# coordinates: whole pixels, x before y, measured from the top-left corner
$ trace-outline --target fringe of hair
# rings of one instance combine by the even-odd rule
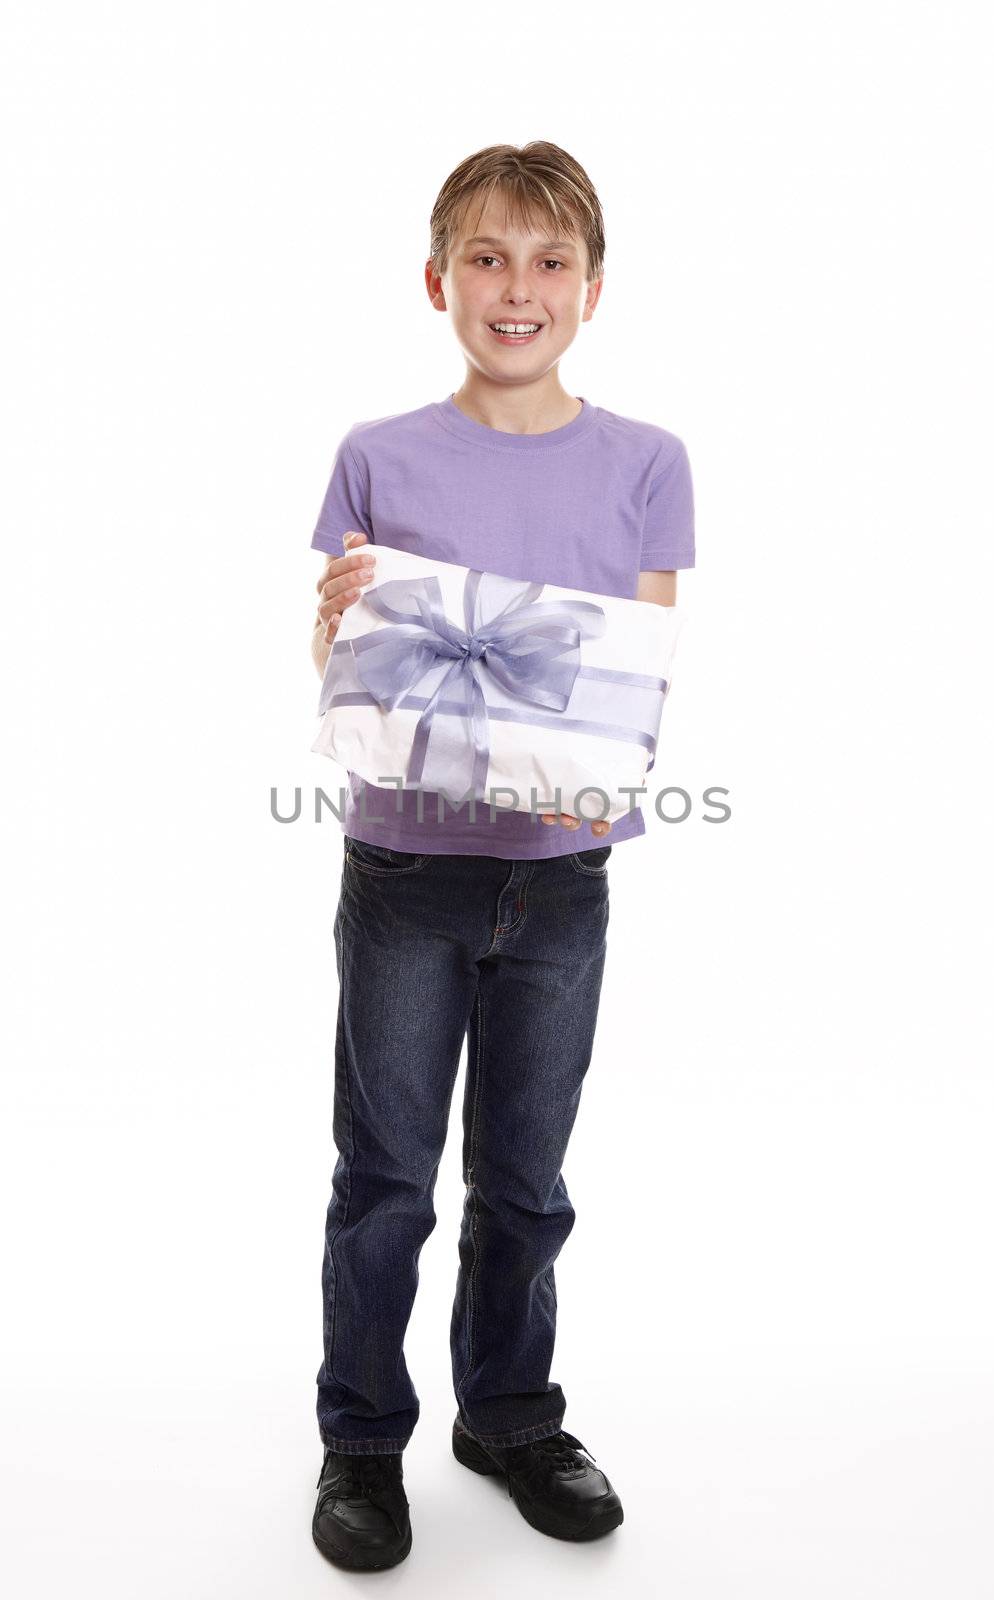
[[[475,201],[479,200],[478,220],[495,192],[504,196],[506,225],[535,229],[543,223],[551,230],[551,238],[563,234],[585,242],[587,259],[586,280],[594,283],[604,271],[605,242],[602,209],[594,187],[582,166],[566,151],[551,142],[536,140],[519,147],[509,144],[491,145],[465,158],[446,179],[435,202],[430,219],[430,255],[439,276],[447,270],[450,254]],[[475,224],[465,230],[473,235]]]

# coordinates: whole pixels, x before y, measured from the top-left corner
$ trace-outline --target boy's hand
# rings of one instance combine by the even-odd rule
[[[544,825],[551,825],[557,822],[572,830],[580,825],[581,820],[567,813],[556,814],[542,813],[540,819]],[[611,823],[605,820],[598,820],[591,823],[591,831],[600,837],[610,831]]]
[[[368,538],[364,532],[351,531],[343,535],[343,546],[348,553],[340,557],[330,557],[317,585],[320,601],[317,611],[316,627],[323,627],[323,639],[331,642],[340,623],[343,610],[361,597],[362,587],[372,579],[375,569],[374,551],[357,549]]]

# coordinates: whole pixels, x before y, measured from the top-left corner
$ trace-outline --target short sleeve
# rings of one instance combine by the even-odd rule
[[[372,543],[374,536],[370,517],[368,480],[346,433],[338,446],[329,482],[311,542],[311,547],[337,556],[344,553],[343,535],[350,530],[365,532]]]
[[[670,570],[695,567],[695,530],[693,484],[688,456],[682,441],[675,439],[676,448],[669,456],[664,466],[650,482],[643,531],[640,570]]]

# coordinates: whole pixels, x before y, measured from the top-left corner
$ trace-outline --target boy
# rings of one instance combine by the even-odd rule
[[[314,1542],[332,1562],[352,1569],[393,1566],[409,1553],[412,1534],[401,1459],[421,1409],[402,1354],[423,1244],[436,1222],[432,1200],[463,1040],[468,1038],[463,1158],[466,1193],[449,1338],[457,1413],[451,1442],[456,1459],[478,1473],[502,1476],[521,1514],[539,1531],[570,1540],[597,1539],[624,1520],[620,1498],[578,1438],[562,1429],[566,1397],[550,1376],[556,1325],[555,1261],[575,1219],[561,1169],[591,1054],[606,950],[609,857],[614,843],[645,833],[638,807],[614,823],[477,807],[476,818],[431,796],[362,784],[350,773],[341,890],[335,925],[339,997],[335,1059],[334,1137],[338,1150],[322,1265],[324,1357],[318,1376],[318,1423],[325,1450],[313,1523]],[[432,306],[449,314],[467,362],[463,387],[440,402],[353,426],[340,445],[311,546],[327,553],[311,652],[322,676],[342,613],[375,577],[375,542],[512,577],[673,605],[677,569],[695,566],[692,484],[686,452],[676,435],[571,397],[559,383],[558,362],[598,302],[603,283],[604,229],[597,195],[583,169],[558,146],[537,140],[521,148],[496,145],[467,158],[446,180],[433,210],[426,284]]]

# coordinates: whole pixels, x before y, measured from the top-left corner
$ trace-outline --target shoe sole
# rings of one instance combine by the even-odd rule
[[[317,1548],[329,1561],[342,1568],[353,1571],[370,1570],[383,1570],[398,1564],[409,1554],[412,1547],[412,1528],[408,1527],[404,1542],[396,1554],[386,1559],[372,1559],[376,1552],[368,1552],[359,1547],[354,1548],[350,1551],[341,1549],[331,1544],[312,1526],[312,1537]]]
[[[547,1512],[541,1513],[529,1503],[518,1500],[513,1482],[510,1483],[511,1494],[521,1514],[532,1527],[551,1536],[575,1542],[593,1540],[611,1532],[624,1521],[624,1511],[620,1506],[599,1516],[595,1516],[580,1530]],[[458,1462],[479,1474],[499,1477],[507,1481],[509,1475],[495,1463],[485,1450],[467,1435],[454,1429],[452,1436],[453,1453]]]

